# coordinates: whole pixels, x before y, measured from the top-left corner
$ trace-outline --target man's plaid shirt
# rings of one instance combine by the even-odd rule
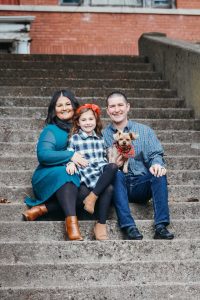
[[[95,132],[93,132],[93,135],[89,136],[84,132],[81,130],[79,130],[78,134],[75,134],[70,138],[68,150],[72,150],[80,153],[89,161],[89,165],[87,167],[83,168],[79,168],[79,171],[81,183],[85,183],[86,186],[90,188],[94,188],[97,182],[97,181],[103,172],[103,168],[108,162],[106,156],[106,149],[104,143],[103,137],[97,136]]]
[[[157,137],[152,129],[148,126],[129,120],[126,126],[123,131],[126,132],[134,132],[138,134],[138,138],[132,142],[135,152],[135,158],[129,158],[129,174],[136,175],[143,175],[147,174],[150,167],[155,164],[159,164],[164,167],[165,163],[163,157],[164,152],[162,147]],[[114,140],[113,135],[118,130],[112,125],[114,124],[110,124],[103,130],[103,135],[105,142],[106,147],[108,148],[112,147]]]

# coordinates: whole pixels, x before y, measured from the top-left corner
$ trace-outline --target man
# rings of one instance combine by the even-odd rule
[[[154,239],[173,239],[174,235],[168,231],[166,227],[170,222],[169,218],[168,195],[166,175],[166,170],[163,158],[163,149],[154,132],[151,128],[145,125],[128,120],[128,113],[130,109],[130,105],[127,100],[126,96],[120,92],[112,92],[107,98],[107,113],[113,122],[106,127],[103,134],[107,148],[112,147],[113,141],[114,143],[113,135],[117,130],[121,130],[124,132],[135,132],[139,136],[133,143],[135,154],[134,158],[129,158],[129,169],[128,174],[124,174],[121,170],[117,173],[114,186],[114,203],[116,210],[120,227],[125,233],[128,239],[140,240],[144,237],[139,231],[131,214],[129,206],[129,202],[146,203],[151,197],[153,201],[154,214],[155,230]],[[123,163],[123,158],[119,155],[116,162],[120,168]]]

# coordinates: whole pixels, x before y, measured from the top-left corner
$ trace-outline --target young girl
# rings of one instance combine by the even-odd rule
[[[97,209],[98,219],[93,231],[97,240],[106,240],[108,239],[106,227],[106,220],[112,196],[112,181],[118,169],[117,165],[112,163],[108,163],[106,156],[106,151],[104,145],[104,141],[101,133],[102,125],[100,118],[100,108],[94,104],[84,104],[77,109],[74,116],[74,123],[72,131],[72,135],[69,142],[69,151],[71,147],[72,150],[81,153],[89,163],[86,167],[82,168],[72,162],[68,163],[66,170],[70,174],[72,175],[77,172],[76,165],[78,166],[78,172],[80,176],[81,185],[79,191],[79,197],[83,202],[85,210],[93,215],[96,202],[98,198],[98,211]]]

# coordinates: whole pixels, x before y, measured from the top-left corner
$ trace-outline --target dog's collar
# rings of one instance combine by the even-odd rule
[[[133,145],[128,146],[125,148],[120,147],[116,142],[115,145],[117,149],[119,154],[123,156],[125,158],[130,158],[135,156],[135,151]]]

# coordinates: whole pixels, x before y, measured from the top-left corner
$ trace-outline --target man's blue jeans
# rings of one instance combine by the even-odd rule
[[[115,178],[114,187],[114,195],[113,199],[117,214],[118,218],[119,226],[122,228],[129,226],[136,225],[131,213],[129,206],[129,201],[132,202],[145,204],[151,197],[153,201],[154,215],[154,221],[155,225],[161,224],[168,225],[170,221],[169,220],[168,194],[168,193],[166,176],[158,177],[153,176],[150,172],[146,175],[138,176],[124,175],[124,172],[118,171]]]

